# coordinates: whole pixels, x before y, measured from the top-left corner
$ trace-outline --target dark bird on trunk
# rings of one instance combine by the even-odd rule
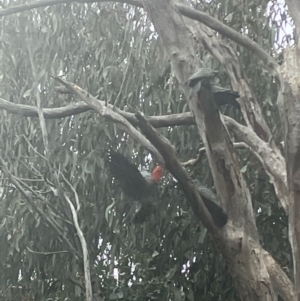
[[[223,88],[218,86],[216,86],[211,83],[216,72],[213,71],[207,68],[202,68],[198,70],[186,81],[187,85],[194,90],[194,93],[198,93],[200,91],[203,84],[210,84],[211,86],[214,97],[215,103],[219,106],[230,105],[236,108],[236,109],[240,109],[240,105],[238,101],[237,100],[240,96],[238,92],[232,90],[227,88]]]
[[[228,89],[216,86],[212,86],[212,88],[214,96],[215,103],[219,106],[227,105],[227,104],[232,106],[240,110],[240,105],[238,101],[237,100],[240,96],[238,92]]]

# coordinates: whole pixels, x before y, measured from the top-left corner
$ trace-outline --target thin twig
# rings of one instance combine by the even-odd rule
[[[203,147],[204,148],[200,148],[196,157],[197,158],[189,159],[188,161],[181,163],[183,167],[189,166],[193,166],[197,164],[197,163],[201,161],[202,158],[204,153],[205,153],[205,148]]]
[[[33,74],[33,78],[35,79],[34,85],[34,89],[36,92],[37,106],[37,110],[41,128],[43,141],[44,146],[46,154],[49,160],[49,147],[48,136],[46,128],[45,118],[44,118],[42,101],[40,96],[40,92],[38,88],[38,79],[36,70],[33,59],[32,51],[28,42],[28,49],[29,57]]]
[[[78,220],[77,213],[75,208],[73,204],[67,195],[64,192],[64,197],[68,204],[69,204],[72,215],[75,228],[81,244],[83,257],[84,272],[85,276],[85,280],[86,300],[88,301],[92,301],[92,288],[91,281],[90,266],[88,250],[87,244],[82,231],[79,225]]]
[[[71,184],[65,177],[62,172],[61,174],[60,172],[60,176],[64,179],[63,180],[66,184],[72,191],[75,197],[76,205],[76,211],[78,212],[80,209],[80,204],[79,200],[78,195],[74,188]]]
[[[48,256],[48,255],[52,255],[64,253],[70,253],[70,251],[63,251],[47,252],[40,252],[31,250],[29,247],[25,247],[27,248],[29,252],[36,254]]]
[[[27,137],[23,134],[22,136],[25,140],[30,148],[32,149],[35,154],[36,154],[41,158],[47,162],[47,158],[37,151],[34,147],[30,142]]]
[[[181,163],[183,167],[189,166],[193,166],[200,162],[202,158],[204,153],[205,153],[205,148],[203,147],[201,148],[200,148],[196,157],[196,158],[189,159],[188,161]],[[234,148],[240,148],[240,149],[244,148],[249,150],[252,151],[251,149],[246,143],[242,142],[237,142],[233,144]]]
[[[32,200],[29,194],[24,190],[22,186],[25,183],[20,184],[18,180],[14,177],[14,175],[10,173],[5,162],[1,156],[0,157],[0,163],[1,169],[4,174],[9,177],[11,181],[14,185],[20,192],[33,209],[42,217],[49,226],[51,226],[58,235],[59,238],[66,243],[71,251],[75,256],[79,256],[77,251],[67,239],[63,233],[59,230],[59,226],[57,225],[56,221],[51,219],[48,215],[43,212],[40,207],[35,204]]]

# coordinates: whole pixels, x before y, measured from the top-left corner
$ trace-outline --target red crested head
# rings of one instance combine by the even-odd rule
[[[163,173],[163,168],[160,166],[156,166],[153,170],[151,174],[151,177],[153,181],[158,182],[159,182],[162,177]]]

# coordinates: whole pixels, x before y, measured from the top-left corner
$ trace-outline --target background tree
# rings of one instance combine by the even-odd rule
[[[1,195],[0,210],[1,266],[0,287],[2,299],[40,300],[45,299],[84,299],[127,300],[275,300],[299,300],[300,274],[298,208],[299,174],[299,90],[299,6],[297,0],[288,0],[285,7],[281,2],[259,0],[250,2],[222,1],[177,1],[147,0],[76,3],[69,1],[42,1],[26,4],[10,1],[2,2],[0,51],[1,59],[1,154]],[[160,187],[160,201],[157,205],[157,214],[149,216],[146,222],[138,225],[124,220],[123,213],[130,215],[131,204],[111,182],[105,163],[107,148],[112,146],[142,168],[150,169],[153,160],[165,164],[167,171]],[[217,111],[209,84],[196,93],[184,83],[200,66],[219,71],[214,78],[214,85],[231,88],[239,93],[240,110],[228,105]],[[190,179],[196,179],[215,189],[221,204],[230,219],[222,229],[216,227]],[[296,30],[292,33],[287,32],[291,23]],[[159,130],[154,132],[147,121]],[[135,111],[144,112],[145,117]]]

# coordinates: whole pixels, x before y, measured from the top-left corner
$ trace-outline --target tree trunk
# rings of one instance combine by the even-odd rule
[[[225,259],[242,300],[277,300],[264,261],[260,246],[249,192],[241,175],[239,164],[226,128],[219,112],[213,105],[213,94],[210,86],[208,88],[202,89],[200,95],[194,95],[189,99],[190,90],[184,88],[190,109],[194,116],[199,133],[206,147],[207,155],[219,197],[229,216],[229,224],[221,231],[212,232],[217,244]],[[183,19],[171,1],[165,0],[149,0],[144,2],[144,6],[162,40],[163,45],[170,57],[173,69],[181,85],[200,67],[200,63],[196,56],[194,43]]]

